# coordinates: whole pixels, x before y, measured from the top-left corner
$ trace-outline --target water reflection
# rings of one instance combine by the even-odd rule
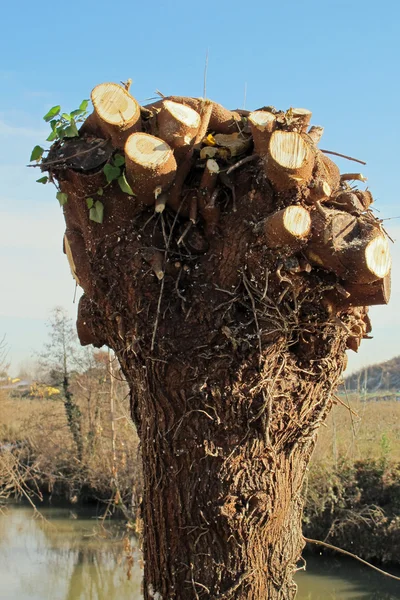
[[[68,509],[50,508],[41,511],[45,519],[33,518],[32,510],[25,507],[10,507],[5,515],[0,515],[0,600],[107,600],[141,600],[141,573],[139,552],[134,552],[131,579],[127,578],[128,566],[123,540],[124,529],[117,524],[102,530],[94,516],[78,510],[72,512]],[[400,600],[400,584],[363,567],[354,561],[331,558],[325,561],[322,557],[308,557],[307,562],[307,571],[297,573],[297,580],[299,587],[298,600]]]
[[[122,532],[113,527],[111,536],[110,528],[102,529],[95,520],[82,513],[73,514],[67,509],[45,509],[41,511],[46,520],[32,517],[32,510],[25,508],[13,508],[8,510],[6,515],[0,517],[0,600],[42,600],[48,598],[59,600],[138,600],[142,598],[140,591],[142,574],[139,564],[140,558],[138,553],[134,554],[134,561],[131,578],[127,578],[128,566],[125,556]]]
[[[334,557],[325,558],[318,556],[307,556],[307,571],[298,572],[296,579],[298,584],[298,591],[297,600],[400,600],[400,583],[383,576],[352,559],[342,558],[338,559]],[[400,573],[390,569],[396,575],[400,575]]]

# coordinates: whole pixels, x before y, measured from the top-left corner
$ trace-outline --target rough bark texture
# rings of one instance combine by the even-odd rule
[[[55,145],[44,168],[51,169],[68,198],[64,210],[75,273],[85,289],[77,321],[83,343],[106,344],[115,350],[131,390],[132,417],[137,426],[141,442],[145,488],[143,502],[144,536],[144,597],[168,600],[216,599],[257,600],[294,599],[296,588],[292,578],[304,544],[301,529],[304,479],[318,429],[332,405],[332,394],[344,366],[346,344],[366,335],[365,311],[341,310],[329,302],[327,294],[339,291],[339,302],[343,282],[328,268],[311,267],[299,248],[267,248],[264,224],[268,217],[294,203],[312,212],[317,209],[309,204],[312,164],[293,190],[275,191],[266,176],[264,159],[250,156],[220,159],[216,182],[205,185],[204,162],[200,157],[201,136],[185,154],[175,154],[178,164],[177,175],[162,213],[123,193],[115,182],[103,189],[104,224],[90,222],[84,199],[103,176],[101,170],[78,171],[67,164],[52,166],[65,145]],[[172,98],[200,111],[202,132],[224,133],[240,122],[240,116],[214,104],[204,105],[203,100]],[[290,114],[278,113],[277,126],[285,132],[298,121]],[[154,133],[155,104],[145,113],[144,132]],[[319,151],[313,148],[309,156],[317,155],[314,177],[318,176]],[[82,144],[90,135],[90,123],[83,129]],[[192,219],[180,208],[189,203]],[[216,209],[211,220],[205,208]],[[192,210],[199,199],[201,211]]]

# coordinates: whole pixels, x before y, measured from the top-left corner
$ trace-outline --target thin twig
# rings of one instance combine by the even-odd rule
[[[328,543],[318,540],[311,539],[304,537],[305,542],[318,545],[321,545],[328,548],[349,556],[355,559],[369,567],[386,576],[394,579],[400,582],[400,577],[396,576],[385,571],[381,569],[362,559],[358,556],[350,552]]]
[[[101,140],[101,142],[95,145],[90,148],[61,159],[56,160],[52,161],[46,161],[33,165],[25,165],[28,167],[47,167],[48,165],[52,165],[60,163],[66,163],[72,158],[83,155],[96,149],[107,143],[110,140]]]
[[[165,279],[164,277],[161,281],[160,292],[157,306],[157,310],[156,317],[153,330],[151,345],[151,351],[153,351],[154,350],[156,334],[158,326],[159,318],[160,314],[161,304],[163,294]]]
[[[228,175],[238,168],[247,163],[257,159],[259,158],[259,154],[254,154],[247,156],[237,162],[230,167],[226,172],[227,176]]]
[[[339,396],[335,395],[332,397],[340,404],[344,407],[349,410],[350,413],[358,418],[360,418],[357,412],[356,412],[348,405],[342,400],[341,400]]]
[[[365,165],[367,164],[367,163],[363,161],[346,155],[339,153],[327,150],[320,149],[322,153],[334,155],[352,161]]]
[[[177,242],[177,245],[180,246],[191,228],[193,224],[193,222],[191,221],[189,221],[180,237]]]
[[[203,98],[206,98],[207,82],[208,61],[209,55],[209,49],[207,48],[205,64],[204,71],[203,90]]]
[[[345,173],[340,176],[340,180],[343,181],[351,181],[355,180],[364,182],[368,180],[367,179],[363,174],[359,173]]]

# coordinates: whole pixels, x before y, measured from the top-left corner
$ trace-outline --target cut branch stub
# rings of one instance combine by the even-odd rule
[[[305,140],[299,133],[283,131],[279,131],[272,132],[269,148],[268,155],[265,168],[268,179],[272,182],[277,191],[282,191],[301,186],[307,185],[311,182],[315,158],[315,152],[310,143]]]
[[[308,132],[308,136],[311,138],[315,145],[317,145],[322,137],[324,130],[324,128],[320,126],[311,126]]]
[[[346,300],[349,306],[362,306],[387,305],[389,302],[391,294],[391,272],[389,271],[384,277],[374,282],[367,284],[359,284],[347,283],[345,286],[346,291],[351,295]]]
[[[308,128],[313,113],[309,110],[304,108],[291,108],[292,119],[294,120],[297,127],[298,131],[302,132],[306,132]]]
[[[230,157],[233,157],[241,155],[249,149],[251,145],[251,137],[236,132],[231,134],[217,134],[213,137],[217,145],[218,146],[227,150]]]
[[[333,272],[343,279],[348,279],[354,283],[369,283],[385,277],[390,270],[391,262],[387,237],[375,226],[346,212],[330,209],[324,209],[320,206],[312,212],[312,237],[305,251],[310,261]]]
[[[212,234],[214,231],[219,219],[220,211],[219,207],[216,204],[216,194],[214,194],[220,169],[218,163],[212,159],[208,159],[202,177],[198,193],[198,203],[200,212],[206,224],[205,229],[207,234]]]
[[[304,208],[300,206],[290,206],[275,213],[267,218],[264,222],[263,229],[265,236],[266,245],[271,248],[275,248],[285,246],[289,246],[294,249],[298,249],[302,242],[306,239],[310,232],[311,226],[311,220],[309,212]]]
[[[268,152],[269,144],[271,136],[276,127],[276,117],[271,112],[265,111],[253,111],[248,118],[253,138],[255,150],[259,155],[266,155]]]
[[[352,192],[343,192],[331,198],[329,204],[333,207],[356,215],[361,214],[364,210],[363,204],[356,194]]]
[[[128,139],[125,145],[126,175],[129,183],[137,197],[146,204],[153,204],[157,196],[169,188],[174,180],[177,166],[172,150],[168,144],[159,138],[143,133],[133,133]]]
[[[367,209],[373,202],[373,198],[371,192],[367,191],[356,190],[353,192],[347,191],[339,193],[330,199],[330,203],[336,208],[352,213],[357,214],[361,213]]]
[[[173,148],[190,145],[193,141],[199,129],[201,120],[199,113],[188,106],[171,101],[165,100],[162,104],[160,111],[157,116],[158,131],[158,135],[164,140]]]
[[[91,97],[100,128],[104,131],[105,135],[110,137],[114,146],[118,148],[123,148],[128,136],[141,128],[140,111],[140,106],[132,96],[121,86],[113,83],[105,83],[97,86],[92,90]]]
[[[313,202],[322,201],[327,201],[330,197],[332,193],[332,189],[328,182],[321,179],[316,179],[309,185],[310,191],[309,199]]]
[[[343,282],[343,290],[347,293],[346,297],[337,290],[330,291],[326,297],[336,308],[338,312],[346,310],[351,307],[382,305],[388,305],[391,294],[391,271],[385,277],[368,284],[358,284],[347,282]]]
[[[212,159],[208,159],[205,166],[200,185],[200,192],[202,195],[210,197],[213,192],[214,191],[220,170],[219,166],[216,160]]]
[[[340,178],[342,182],[345,181],[356,181],[366,182],[367,178],[361,173],[344,173],[346,174],[342,174]]]
[[[330,159],[320,151],[318,149],[316,157],[316,161],[314,173],[314,179],[327,182],[331,188],[332,192],[335,192],[340,186],[340,171],[337,165]]]
[[[162,280],[164,276],[164,268],[165,258],[163,253],[153,248],[146,248],[141,250],[142,255],[145,261],[150,265],[158,280]]]
[[[361,228],[361,235],[348,245],[343,252],[343,256],[349,275],[349,279],[359,283],[369,283],[383,278],[389,273],[391,266],[391,261],[388,238],[378,227],[368,225]]]
[[[238,112],[229,110],[217,103],[203,98],[199,98],[176,96],[170,96],[161,101],[155,102],[150,104],[145,107],[151,110],[160,108],[166,100],[187,106],[200,113],[203,105],[207,103],[212,105],[209,123],[209,129],[214,132],[228,134],[236,132],[239,130],[239,126],[241,122],[241,116]]]

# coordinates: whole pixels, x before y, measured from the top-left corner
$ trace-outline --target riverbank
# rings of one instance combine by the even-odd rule
[[[39,506],[44,497],[53,500],[67,499],[71,504],[104,501],[112,510],[134,520],[141,497],[141,477],[139,465],[138,440],[130,419],[127,397],[121,393],[115,401],[113,417],[110,416],[109,396],[97,396],[95,407],[93,397],[91,406],[76,394],[81,413],[83,452],[81,459],[77,458],[77,449],[68,426],[64,405],[61,400],[2,398],[0,420],[0,496],[28,496]],[[309,472],[304,518],[304,535],[309,538],[323,540],[358,555],[368,561],[400,564],[400,402],[360,402],[356,397],[349,397],[352,413],[341,405],[336,405],[320,435]],[[310,550],[321,552],[320,548],[315,547]]]

